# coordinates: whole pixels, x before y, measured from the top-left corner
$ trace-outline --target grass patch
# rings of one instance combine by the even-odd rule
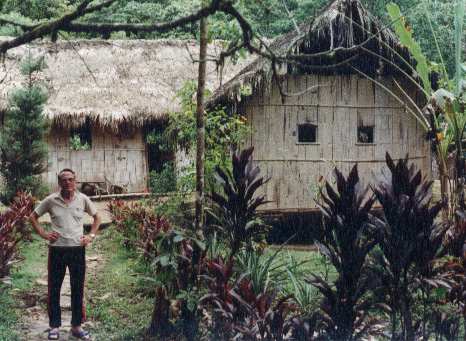
[[[88,305],[88,316],[99,324],[92,330],[96,340],[131,340],[140,339],[141,331],[148,327],[153,305],[153,300],[148,293],[147,284],[142,281],[145,271],[144,267],[138,262],[135,254],[122,246],[121,237],[111,226],[101,234],[92,247],[106,258],[102,268],[98,269],[95,274],[89,274],[88,289],[91,293],[91,301]]]
[[[31,292],[34,288],[36,279],[42,274],[40,270],[44,265],[44,259],[47,249],[46,245],[38,237],[34,237],[33,241],[29,243],[25,243],[21,246],[20,253],[24,260],[16,265],[12,270],[11,277],[11,285],[5,286],[0,285],[0,340],[19,340],[19,336],[17,332],[19,326],[21,315],[21,310],[18,298],[24,293]]]

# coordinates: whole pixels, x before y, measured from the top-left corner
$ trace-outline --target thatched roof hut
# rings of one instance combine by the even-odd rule
[[[196,80],[198,64],[192,60],[198,58],[198,47],[195,41],[163,40],[73,40],[54,43],[46,41],[38,42],[10,50],[5,57],[5,62],[0,68],[0,107],[0,111],[6,109],[8,93],[24,79],[19,74],[19,62],[29,51],[34,55],[45,54],[48,67],[44,70],[43,77],[50,96],[45,108],[45,114],[54,125],[67,128],[79,126],[88,118],[94,123],[115,131],[124,126],[140,127],[145,123],[163,118],[166,114],[181,109],[176,94],[188,80]],[[213,62],[208,64],[207,87],[213,91],[220,83],[220,76]],[[228,63],[223,70],[223,79],[228,80],[242,65]],[[210,45],[208,53],[214,58],[222,51],[220,45]]]
[[[275,39],[269,47],[276,55],[289,58],[289,63],[279,68],[289,74],[304,73],[311,74],[354,73],[354,67],[372,76],[381,76],[398,73],[400,69],[410,72],[407,63],[412,63],[409,53],[400,43],[395,34],[377,18],[372,15],[358,0],[333,0],[318,16],[300,25],[298,30],[293,30]],[[248,65],[233,78],[218,89],[211,100],[210,105],[221,102],[241,101],[241,89],[243,85],[251,86],[253,89],[271,84],[272,69],[270,60],[259,56],[255,61]]]
[[[425,175],[430,175],[430,147],[425,138],[425,130],[410,112],[410,101],[418,101],[422,99],[407,78],[405,72],[411,72],[411,61],[407,50],[401,46],[396,36],[376,18],[371,15],[358,0],[334,0],[315,19],[303,24],[299,28],[273,41],[269,46],[276,56],[289,58],[277,66],[278,76],[273,78],[272,62],[265,58],[259,57],[217,91],[209,105],[223,104],[244,115],[251,126],[251,132],[245,145],[255,147],[253,159],[265,177],[270,179],[262,190],[268,203],[263,209],[281,213],[311,211],[316,208],[315,199],[320,184],[330,176],[335,166],[346,174],[354,164],[358,165],[360,176],[364,184],[373,183],[374,175],[379,174],[385,165],[385,155],[388,151],[394,159],[404,158],[408,154],[412,163],[423,170]]]
[[[6,110],[8,94],[25,79],[19,73],[19,62],[29,51],[34,55],[45,55],[48,67],[41,74],[49,95],[44,112],[46,117],[50,119],[52,128],[48,137],[49,153],[47,168],[44,178],[51,188],[56,187],[56,175],[62,168],[72,168],[78,173],[78,181],[92,183],[108,189],[114,185],[122,187],[129,192],[139,192],[147,190],[149,173],[164,162],[145,141],[146,128],[162,123],[167,114],[182,109],[177,94],[187,81],[196,81],[198,72],[198,45],[193,41],[156,40],[77,40],[53,42],[43,41],[10,50],[0,66],[0,113]],[[222,76],[226,81],[241,68],[241,63],[234,65],[227,60],[221,75],[217,72],[215,63],[208,63],[207,74],[207,88],[213,90],[219,86]],[[209,59],[217,57],[221,50],[220,45],[212,44],[208,48]],[[76,149],[71,139],[78,136],[88,150]]]

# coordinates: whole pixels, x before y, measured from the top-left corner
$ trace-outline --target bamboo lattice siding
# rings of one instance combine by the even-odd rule
[[[48,168],[44,176],[45,180],[52,189],[57,189],[57,173],[64,168],[72,168],[76,173],[79,182],[105,182],[105,177],[113,184],[119,185],[125,187],[128,192],[141,192],[145,190],[147,186],[147,166],[145,145],[143,139],[142,132],[138,131],[133,137],[121,139],[114,135],[93,127],[92,138],[92,146],[91,150],[83,151],[75,151],[70,149],[69,144],[69,132],[66,130],[53,130],[49,137],[49,153]]]
[[[399,103],[382,88],[368,80],[355,75],[325,76],[310,75],[289,77],[285,82],[288,93],[297,93],[318,84],[322,85],[314,92],[292,97],[287,97],[283,103],[276,85],[260,94],[255,94],[245,102],[242,108],[252,126],[252,133],[248,142],[255,146],[254,159],[261,168],[262,174],[271,179],[265,187],[266,198],[272,202],[264,208],[286,210],[314,208],[313,195],[319,176],[329,177],[335,165],[346,174],[354,163],[358,164],[360,175],[366,184],[372,181],[375,174],[379,174],[385,163],[385,154],[387,150],[395,159],[404,157],[408,152],[410,158],[426,175],[430,175],[430,146],[424,138],[424,131],[417,121],[406,111],[404,106]],[[306,122],[318,124],[317,142],[313,144],[297,144],[297,124]],[[358,119],[365,125],[374,125],[374,143],[368,144],[357,143],[357,133]],[[391,80],[383,78],[382,83],[400,96]]]

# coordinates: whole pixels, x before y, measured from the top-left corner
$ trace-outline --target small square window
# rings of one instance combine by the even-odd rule
[[[298,124],[298,142],[303,143],[316,143],[317,141],[317,125],[309,123],[306,123],[302,124]]]
[[[87,150],[91,149],[92,145],[92,129],[90,120],[86,119],[85,123],[81,126],[70,130],[70,146],[72,150]]]
[[[374,126],[358,126],[357,131],[357,142],[360,143],[374,143]]]

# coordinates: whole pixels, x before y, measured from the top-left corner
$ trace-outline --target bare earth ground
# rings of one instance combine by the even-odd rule
[[[48,323],[48,317],[46,308],[47,296],[47,278],[46,259],[44,259],[43,268],[37,270],[44,274],[35,282],[39,287],[38,294],[39,296],[34,305],[25,309],[25,317],[22,323],[21,332],[22,336],[22,340],[32,341],[47,340],[47,333],[49,328]],[[60,329],[60,340],[76,340],[70,336],[71,305],[69,273],[68,270],[62,286],[61,294],[62,320],[62,326]],[[90,255],[86,255],[87,267],[86,276],[94,276],[97,270],[102,263],[103,257],[94,252]],[[85,328],[92,327],[94,322],[88,321],[82,326]],[[89,294],[85,289],[85,302],[88,301]]]

